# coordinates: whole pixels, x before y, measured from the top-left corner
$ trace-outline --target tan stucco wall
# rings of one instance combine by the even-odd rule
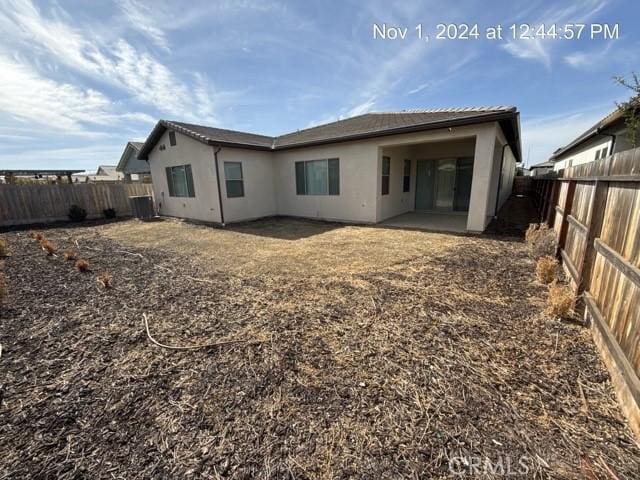
[[[220,215],[213,152],[213,148],[180,133],[176,133],[176,146],[169,146],[168,130],[157,143],[149,155],[155,202],[160,214],[209,222],[220,222]],[[195,198],[183,197],[169,197],[165,167],[190,164],[192,168],[195,194]],[[166,148],[163,152],[158,148],[164,144]]]

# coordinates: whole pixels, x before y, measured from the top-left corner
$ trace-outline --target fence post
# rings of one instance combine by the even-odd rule
[[[608,193],[609,181],[595,180],[594,189],[590,207],[590,219],[586,237],[585,250],[578,268],[578,278],[577,280],[578,290],[577,294],[580,295],[586,291],[588,292],[590,287],[593,267],[595,263],[596,253],[594,242],[601,234],[604,222]]]
[[[558,237],[558,245],[556,254],[559,258],[561,256],[561,252],[564,248],[568,229],[568,217],[571,213],[571,212],[576,185],[576,180],[570,180],[568,185],[566,198],[562,209],[563,213],[562,220]]]

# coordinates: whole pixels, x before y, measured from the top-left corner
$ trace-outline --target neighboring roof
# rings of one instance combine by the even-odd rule
[[[531,169],[536,168],[550,168],[554,166],[554,162],[550,161],[546,161],[532,166],[530,167]]]
[[[117,172],[123,172],[127,161],[132,153],[137,157],[141,149],[145,142],[138,142],[128,141],[123,152],[116,168]]]
[[[516,158],[520,158],[519,145],[519,126],[518,113],[515,107],[496,106],[490,107],[424,110],[410,110],[394,112],[369,113],[274,137],[165,120],[160,120],[156,125],[141,149],[138,158],[147,159],[149,153],[167,129],[172,129],[209,145],[242,147],[261,150],[280,150],[388,135],[435,129],[491,121],[501,121],[506,136],[515,147],[514,151]]]
[[[580,145],[601,133],[606,129],[623,121],[623,114],[617,109],[610,113],[575,139],[565,146],[554,151],[550,158],[551,161],[557,161],[558,157],[580,146]]]

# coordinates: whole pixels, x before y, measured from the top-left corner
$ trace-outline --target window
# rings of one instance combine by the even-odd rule
[[[339,166],[339,159],[337,158],[319,160],[295,162],[296,186],[296,191],[298,195],[340,195]]]
[[[382,195],[388,195],[390,186],[390,157],[384,156],[382,158]]]
[[[597,150],[595,154],[595,160],[598,160],[600,157],[600,152],[602,151],[598,150]]]
[[[405,158],[404,163],[403,184],[403,192],[409,192],[410,190],[410,184],[411,164],[411,160]]]
[[[605,158],[607,156],[608,148],[609,147],[604,147],[601,151],[600,158]]]
[[[176,136],[174,131],[170,131],[169,134],[169,140],[170,146],[175,146],[176,144]]]
[[[191,165],[181,165],[183,166],[166,167],[167,182],[170,196],[177,197],[195,197],[193,179]]]
[[[224,173],[225,175],[227,198],[244,197],[243,175],[242,166],[241,162],[224,162]]]

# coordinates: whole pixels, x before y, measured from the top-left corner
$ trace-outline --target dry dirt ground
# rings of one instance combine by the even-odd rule
[[[276,219],[219,230],[170,220],[148,223],[133,221],[43,231],[62,250],[71,246],[90,262],[90,272],[78,273],[60,254],[49,258],[25,232],[7,233],[11,254],[3,263],[10,290],[7,303],[0,309],[0,478],[235,478],[362,479],[503,477],[507,473],[525,478],[639,478],[640,451],[620,413],[607,374],[593,346],[588,329],[543,315],[546,288],[534,282],[534,266],[523,243],[517,241]],[[246,342],[192,351],[169,350],[153,344],[145,332],[143,314],[147,315],[151,334],[162,343],[180,346],[229,340]],[[102,270],[113,275],[113,288],[106,289],[95,281]]]

